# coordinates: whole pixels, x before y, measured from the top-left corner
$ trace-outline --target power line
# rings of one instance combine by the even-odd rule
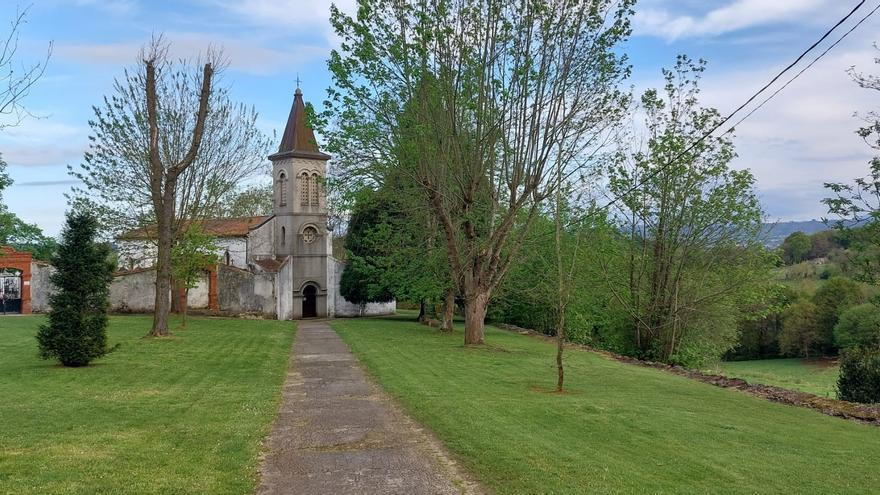
[[[851,28],[838,39],[783,85],[733,125],[726,133],[732,132],[737,127],[761,108],[773,98],[786,88],[805,72],[811,68],[816,63],[853,32],[880,9],[880,4],[873,9]]]
[[[786,73],[798,64],[811,52],[824,41],[839,27],[852,17],[868,0],[861,0],[850,12],[835,24],[831,28],[772,79],[746,101],[676,156],[651,172],[641,181],[615,197],[598,210],[607,209],[651,179],[684,157],[755,100]],[[851,29],[844,37],[854,30],[877,10],[876,8]],[[761,104],[763,105],[781,91],[782,87]],[[827,49],[826,53],[843,39],[841,38]],[[802,72],[811,67],[808,65]],[[745,120],[748,116],[738,122]],[[814,60],[810,65],[816,62]]]

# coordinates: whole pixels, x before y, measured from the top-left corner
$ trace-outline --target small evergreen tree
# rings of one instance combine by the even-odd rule
[[[90,213],[68,213],[61,241],[53,261],[56,270],[51,279],[57,290],[50,298],[51,308],[48,325],[42,325],[37,334],[40,356],[44,359],[57,359],[65,366],[84,366],[108,352],[106,331],[109,287],[114,267],[109,257],[111,251],[106,244],[96,244],[97,222]]]

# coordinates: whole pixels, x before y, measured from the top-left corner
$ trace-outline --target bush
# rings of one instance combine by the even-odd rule
[[[840,361],[840,374],[838,380],[838,398],[845,401],[864,403],[880,403],[880,350],[873,348],[858,348],[846,350],[842,353]]]
[[[841,315],[837,324],[834,329],[834,336],[835,342],[839,348],[844,349],[858,347],[878,347],[880,343],[880,307],[874,304],[868,303],[850,308]]]
[[[53,260],[56,271],[50,279],[57,289],[50,299],[51,310],[48,316],[49,323],[40,327],[37,337],[41,357],[45,359],[57,359],[65,366],[84,366],[108,352],[106,332],[109,284],[112,280],[113,264],[109,261],[110,249],[105,245],[96,244],[97,222],[91,215],[84,213],[69,213],[62,235],[62,241]]]

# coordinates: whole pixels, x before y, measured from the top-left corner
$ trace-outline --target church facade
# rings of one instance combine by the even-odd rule
[[[327,201],[323,186],[330,156],[319,151],[312,129],[306,123],[306,109],[301,91],[297,89],[278,151],[270,156],[274,187],[274,213],[268,216],[205,220],[202,225],[204,231],[216,237],[220,262],[217,268],[206,273],[185,303],[194,308],[215,310],[226,313],[256,313],[285,320],[318,317],[351,316],[389,314],[395,311],[395,303],[356,305],[344,300],[338,288],[344,264],[332,256],[332,234],[327,225],[328,216]],[[118,311],[148,311],[152,309],[151,297],[155,294],[154,276],[155,244],[146,231],[135,231],[118,238],[120,266],[126,269],[119,272],[111,288],[111,307]]]

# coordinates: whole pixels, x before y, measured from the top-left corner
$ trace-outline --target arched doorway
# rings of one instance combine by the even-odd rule
[[[0,314],[5,313],[22,313],[22,274],[21,270],[10,268],[0,268]]]
[[[303,291],[302,314],[302,318],[312,318],[317,317],[317,290],[315,286],[311,284],[309,284],[304,287]]]

